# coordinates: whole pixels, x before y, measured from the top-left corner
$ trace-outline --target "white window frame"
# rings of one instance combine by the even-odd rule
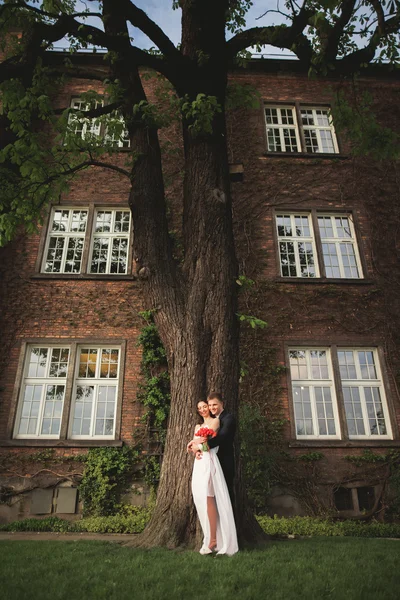
[[[314,125],[306,125],[302,123],[300,124],[304,131],[315,130],[318,146],[318,152],[312,152],[305,150],[306,154],[335,154],[339,153],[339,149],[335,132],[331,115],[330,114],[330,108],[321,106],[310,106],[300,105],[300,111],[312,111],[313,121],[314,119]],[[321,131],[329,131],[332,136],[332,141],[334,149],[334,152],[325,151],[323,148],[321,138]],[[329,126],[324,126],[316,124],[318,119],[317,111],[326,111],[330,124]]]
[[[130,241],[132,222],[132,216],[130,211],[126,208],[106,207],[98,206],[95,207],[90,245],[90,250],[87,268],[87,272],[91,275],[108,275],[115,276],[128,274],[129,262],[129,255]],[[111,273],[112,245],[114,239],[122,239],[127,239],[127,250],[126,269],[124,273]],[[104,273],[93,271],[91,269],[94,251],[94,245],[95,239],[105,239],[106,237],[109,241],[109,244],[107,254],[106,269]],[[111,212],[111,231],[107,232],[96,232],[96,228],[97,216],[99,212]],[[113,232],[117,212],[129,212],[129,228],[128,232]]]
[[[13,439],[59,439],[62,425],[63,409],[65,404],[68,379],[68,368],[71,358],[71,346],[68,344],[58,344],[32,343],[26,346],[22,378],[19,395],[13,435]],[[64,391],[60,421],[59,434],[40,433],[43,423],[46,398],[46,388],[50,385],[64,385]],[[22,417],[23,407],[26,387],[31,385],[43,386],[37,419],[36,432],[23,434],[19,433],[19,430]],[[47,349],[47,361],[45,373],[43,377],[36,377],[28,376],[29,366],[29,361],[32,348],[38,348]],[[68,349],[69,353],[67,367],[67,371],[65,377],[51,377],[49,374],[51,362],[50,357],[53,349]]]
[[[357,379],[343,379],[340,374],[341,387],[351,387],[359,389],[364,427],[366,432],[370,430],[364,388],[369,387],[379,389],[380,397],[387,434],[379,434],[349,435],[349,440],[388,440],[393,438],[387,401],[378,351],[376,347],[345,347],[339,346],[336,351],[352,351],[355,358],[355,367]],[[377,377],[374,379],[363,379],[361,376],[361,370],[358,352],[373,352],[374,364]]]
[[[266,130],[267,146],[267,152],[271,154],[303,154],[312,155],[317,154],[332,155],[339,154],[340,152],[332,118],[330,114],[330,106],[306,105],[298,102],[290,104],[280,104],[264,102],[264,118]],[[297,152],[293,152],[289,149],[279,150],[270,150],[268,142],[268,130],[274,128],[280,130],[280,139],[282,148],[286,148],[284,141],[283,129],[295,129],[296,141],[298,149]],[[312,111],[314,123],[317,123],[317,111],[326,111],[330,122],[330,126],[314,125],[303,125],[301,115],[302,110]],[[311,152],[307,150],[304,132],[308,130],[315,130],[318,147],[318,152]],[[334,151],[332,152],[322,150],[321,131],[328,131],[331,133]],[[282,124],[280,109],[292,110],[294,125],[289,125]],[[267,124],[266,109],[276,109],[278,114],[278,124]]]
[[[130,141],[129,133],[125,126],[125,122],[123,116],[120,113],[112,118],[118,119],[124,125],[124,129],[121,135],[115,140],[115,135],[110,135],[106,128],[105,137],[104,135],[106,141],[111,144],[115,144],[116,143],[119,148],[130,148],[131,144],[131,139]]]
[[[303,347],[294,345],[289,347],[288,351],[289,363],[289,371],[291,382],[294,423],[296,439],[301,440],[341,440],[341,432],[336,391],[335,386],[330,348],[326,347]],[[309,434],[301,435],[297,433],[297,426],[295,412],[294,394],[293,389],[296,386],[308,386],[310,393],[311,415],[314,434]],[[332,435],[315,433],[319,431],[315,392],[315,387],[323,387],[331,389],[330,390],[335,427],[336,434]],[[328,379],[312,379],[311,357],[309,353],[313,351],[326,351],[328,374]],[[308,379],[296,379],[292,377],[290,361],[290,351],[305,351]]]
[[[95,102],[93,107],[86,101],[77,96],[71,99],[70,107],[75,110],[69,113],[68,120],[69,136],[78,135],[76,130],[81,124],[82,128],[79,137],[85,141],[87,135],[94,135],[99,137],[103,137],[105,141],[112,145],[115,144],[120,148],[130,148],[130,140],[128,132],[125,128],[122,134],[116,140],[114,135],[108,135],[107,130],[106,118],[101,122],[98,117],[89,118],[81,117],[77,118],[75,111],[85,112],[94,108],[104,107],[105,103],[104,100]],[[109,116],[118,120],[124,124],[124,117],[116,111]]]
[[[303,212],[298,212],[280,211],[275,214],[275,221],[278,243],[278,247],[280,270],[280,275],[286,279],[312,279],[319,278],[320,276],[315,237],[311,215],[311,213]],[[277,217],[287,217],[290,216],[292,234],[296,231],[295,217],[307,217],[310,236],[279,236]],[[283,275],[282,269],[283,269],[281,252],[280,248],[280,244],[285,242],[290,242],[294,244],[294,248],[296,268],[296,275]],[[299,243],[311,243],[314,262],[315,276],[308,275],[304,277],[301,273],[301,268],[299,247]]]
[[[354,225],[352,213],[321,212],[317,210],[301,211],[293,211],[293,209],[276,211],[274,216],[276,237],[278,250],[279,271],[282,278],[286,280],[297,280],[318,279],[322,278],[328,280],[340,279],[357,281],[364,278],[364,275],[358,243]],[[307,217],[310,231],[310,237],[290,236],[285,236],[279,235],[278,226],[278,217],[290,217],[292,233],[295,231],[295,216],[303,217]],[[301,275],[299,250],[298,246],[299,242],[311,243],[313,253],[315,273],[313,277]],[[294,244],[296,268],[296,275],[284,275],[281,254],[280,244],[285,242],[291,242]],[[323,251],[323,244],[335,244],[338,260],[338,265],[340,273],[340,277],[333,277],[326,274],[326,270]],[[341,251],[341,245],[351,245],[353,249],[356,262],[356,267],[358,271],[358,277],[350,277],[345,274],[345,268]],[[332,224],[335,237],[329,238],[321,238],[321,233],[318,218],[330,218]],[[341,238],[337,234],[336,218],[346,218],[350,224],[351,237],[345,238]],[[318,228],[318,238],[321,244],[318,247],[317,240],[317,233],[314,228]],[[325,275],[322,277],[323,269],[325,270]],[[313,212],[315,212],[315,220],[313,217]]]
[[[295,106],[287,105],[274,105],[266,104],[264,107],[264,115],[266,130],[268,152],[274,153],[277,152],[283,152],[288,154],[301,152],[302,150],[301,141],[299,133],[296,110]],[[278,129],[280,138],[281,147],[285,149],[285,150],[270,150],[268,146],[268,129]],[[284,129],[289,129],[294,131],[296,140],[297,147],[297,151],[291,151],[291,149],[286,150],[286,144],[284,138]],[[275,109],[277,112],[278,120],[278,124],[271,124],[267,122],[266,109]],[[293,124],[286,124],[282,123],[282,115],[281,110],[292,110]]]
[[[322,238],[320,228],[319,228],[321,240],[321,244],[335,244],[338,259],[340,274],[340,278],[345,279],[363,279],[364,277],[355,231],[352,215],[349,213],[325,213],[317,213],[317,220],[320,218],[330,218],[334,235],[332,238]],[[359,274],[358,277],[350,277],[345,274],[345,269],[341,249],[341,245],[351,245],[353,249],[356,262],[356,266]],[[346,218],[349,223],[351,236],[344,238],[338,236],[337,229],[336,218]],[[321,259],[324,262],[323,252]],[[329,277],[330,279],[335,277]]]
[[[118,394],[120,385],[121,361],[122,348],[118,345],[111,344],[107,345],[89,344],[79,344],[77,349],[73,388],[73,394],[71,402],[70,419],[68,431],[68,439],[75,440],[111,440],[115,439],[116,422],[118,403]],[[115,403],[113,419],[113,432],[109,435],[98,435],[94,434],[99,392],[99,386],[102,386],[115,387]],[[79,435],[73,434],[73,424],[75,412],[77,390],[78,386],[94,386],[94,397],[92,406],[90,430],[89,434]],[[80,355],[81,349],[98,349],[95,377],[79,377]],[[118,355],[117,378],[100,378],[101,360],[102,350],[118,350]]]
[[[89,219],[89,207],[68,206],[57,206],[52,206],[50,217],[42,263],[41,272],[48,274],[59,274],[76,275],[82,273],[83,259],[84,255],[86,235]],[[53,237],[61,238],[65,239],[60,271],[46,271],[46,266],[50,242]],[[66,260],[68,249],[69,238],[83,238],[83,243],[80,264],[80,268],[79,272],[71,271],[65,271]],[[62,232],[52,231],[52,227],[54,216],[56,211],[65,211],[69,210],[68,225],[68,232]],[[74,211],[75,212],[87,212],[85,230],[81,232],[74,232],[70,231]]]
[[[78,135],[76,129],[77,125],[82,125],[82,130],[80,134],[81,139],[85,140],[87,135],[92,135],[101,136],[101,124],[98,120],[98,118],[88,118],[82,117],[78,118],[74,112],[70,112],[68,116],[68,127],[71,128],[69,132],[70,135]],[[71,108],[81,112],[85,112],[91,109],[90,103],[78,97],[71,98]],[[98,108],[104,106],[104,101],[96,101],[93,108]]]

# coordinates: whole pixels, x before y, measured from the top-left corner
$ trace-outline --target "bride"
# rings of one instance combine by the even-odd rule
[[[200,550],[200,554],[208,554],[215,551],[219,554],[232,555],[238,551],[236,530],[231,502],[227,486],[217,454],[218,447],[202,452],[194,462],[192,478],[192,492],[204,537],[202,546]],[[201,400],[197,405],[197,411],[203,422],[195,427],[195,434],[202,426],[217,432],[219,428],[219,419],[211,415],[207,402]],[[198,444],[195,437],[187,446],[191,449]]]

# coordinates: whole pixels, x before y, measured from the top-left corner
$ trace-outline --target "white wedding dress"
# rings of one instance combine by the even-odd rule
[[[221,554],[234,555],[238,550],[236,530],[232,507],[228,490],[221,466],[217,455],[218,447],[202,453],[202,458],[194,460],[192,479],[192,490],[193,496],[204,537],[202,546],[200,550],[200,554],[208,554],[212,552],[208,547],[210,540],[210,532],[209,521],[207,511],[207,496],[214,495],[215,497],[218,514],[217,527],[217,554]]]

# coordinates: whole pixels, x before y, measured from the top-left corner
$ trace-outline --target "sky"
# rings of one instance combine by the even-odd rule
[[[150,18],[156,22],[165,32],[174,44],[180,43],[181,17],[181,10],[172,10],[172,0],[137,0],[133,3],[146,12]],[[253,6],[247,14],[247,27],[262,26],[284,23],[284,17],[276,13],[270,13],[260,19],[259,17],[268,10],[275,10],[280,0],[253,0]],[[155,45],[142,32],[136,29],[132,28],[131,32],[134,39],[134,45],[143,48],[149,48]],[[281,51],[276,47],[266,46],[262,53],[278,56],[286,55],[293,56],[288,50]],[[87,4],[79,0],[77,3],[77,11],[84,9]],[[89,2],[89,7],[94,13],[97,9],[95,2]],[[93,19],[92,24],[98,26],[99,20]],[[281,7],[284,12],[283,0],[281,0]]]

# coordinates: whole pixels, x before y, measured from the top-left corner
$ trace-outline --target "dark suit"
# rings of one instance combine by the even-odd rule
[[[232,503],[233,505],[233,482],[235,473],[234,452],[233,442],[236,429],[236,423],[233,415],[223,410],[219,417],[220,421],[220,428],[217,434],[214,438],[209,439],[208,444],[210,448],[219,447],[218,456],[225,478]]]

